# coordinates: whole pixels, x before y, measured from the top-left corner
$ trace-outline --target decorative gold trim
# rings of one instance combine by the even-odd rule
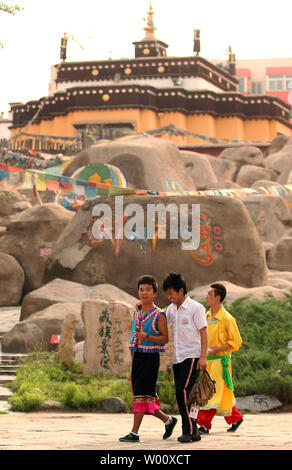
[[[132,72],[131,68],[126,68],[124,71],[124,72],[126,75],[130,75]]]
[[[102,97],[102,100],[106,102],[110,100],[110,96],[108,94],[104,94]]]
[[[143,54],[145,55],[149,55],[150,54],[150,50],[148,48],[144,48],[146,49],[143,49]]]
[[[158,69],[159,74],[160,73],[164,73],[165,71],[165,67],[163,66],[159,66]]]

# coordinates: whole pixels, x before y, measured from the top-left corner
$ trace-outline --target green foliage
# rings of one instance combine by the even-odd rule
[[[9,386],[15,394],[8,400],[14,411],[26,411],[38,409],[44,400],[54,400],[62,402],[65,407],[76,409],[95,409],[99,408],[102,400],[109,396],[118,396],[123,399],[130,409],[132,398],[129,386],[128,381],[119,376],[113,377],[98,375],[93,377],[82,373],[82,365],[74,361],[69,369],[53,355],[49,356],[45,353],[34,354],[28,355],[28,359],[20,367],[17,373],[16,379]]]
[[[159,381],[163,384],[159,387],[158,391],[159,397],[161,403],[170,405],[170,407],[169,411],[173,413],[175,413],[178,411],[176,399],[175,387],[174,383],[173,374],[169,377],[166,371],[160,371],[159,374]]]
[[[288,361],[288,343],[292,338],[292,295],[288,295],[286,300],[276,300],[271,296],[263,302],[255,301],[247,303],[242,298],[236,301],[226,309],[235,317],[243,340],[243,344],[239,351],[233,354],[232,361],[233,377],[237,396],[241,396],[260,393],[274,395],[284,403],[292,403],[292,366]]]
[[[21,411],[32,411],[38,409],[41,405],[44,399],[44,396],[38,392],[30,391],[22,391],[22,392],[14,395],[9,399],[9,403],[12,405],[12,409],[14,410]]]

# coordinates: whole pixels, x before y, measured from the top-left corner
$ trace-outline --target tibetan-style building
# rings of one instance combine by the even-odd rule
[[[272,140],[279,132],[287,135],[291,135],[290,106],[276,97],[264,95],[243,95],[237,91],[238,80],[225,69],[217,66],[198,55],[182,57],[167,57],[168,45],[157,38],[154,31],[153,12],[151,2],[143,40],[133,43],[135,55],[133,59],[101,60],[82,62],[62,62],[52,68],[52,76],[49,96],[38,101],[12,105],[11,109],[13,117],[12,136],[18,136],[14,143],[39,149],[40,142],[36,136],[55,136],[63,138],[74,138],[82,129],[91,130],[100,138],[110,138],[118,135],[119,131],[132,131],[141,132],[164,127],[171,124],[187,131],[218,139],[233,139],[256,142]],[[203,142],[192,135],[169,137],[179,144],[198,144]]]

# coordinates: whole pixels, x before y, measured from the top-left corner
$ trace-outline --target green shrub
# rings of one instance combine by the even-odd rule
[[[30,411],[38,409],[41,405],[44,399],[44,396],[40,393],[36,391],[27,391],[27,390],[22,393],[18,393],[9,398],[9,400],[8,400],[12,407],[13,412],[14,411]]]
[[[227,307],[228,311],[235,317],[243,340],[242,346],[238,352],[232,354],[232,369],[236,395],[241,396],[253,394],[269,394],[275,396],[284,403],[292,403],[292,366],[288,361],[288,343],[292,338],[292,295],[288,295],[286,300],[276,300],[271,296],[263,302],[255,301],[247,303],[241,299],[237,300]]]

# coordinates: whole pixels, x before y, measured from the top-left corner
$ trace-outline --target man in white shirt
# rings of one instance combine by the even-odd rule
[[[169,300],[172,302],[167,309],[166,314],[168,325],[173,327],[173,341],[174,359],[173,368],[175,383],[177,403],[182,420],[182,434],[177,440],[183,443],[201,440],[200,434],[197,429],[197,424],[196,420],[190,416],[190,407],[187,406],[188,397],[198,375],[199,371],[207,368],[207,355],[208,341],[206,312],[203,305],[190,298],[187,294],[187,289],[186,284],[181,274],[169,273],[163,283],[163,288]]]

